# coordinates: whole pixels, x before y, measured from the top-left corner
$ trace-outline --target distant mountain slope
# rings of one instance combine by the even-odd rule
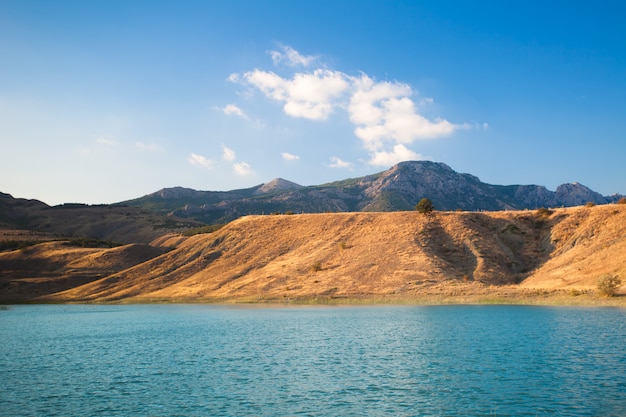
[[[568,207],[587,203],[604,204],[615,201],[619,196],[605,197],[578,183],[563,184],[553,192],[540,185],[494,185],[483,183],[474,175],[458,173],[445,164],[426,161],[410,161],[401,163],[382,173],[319,185],[306,187],[281,179],[247,189],[220,192],[210,191],[199,191],[177,187],[165,189],[140,198],[120,203],[126,205],[143,208],[180,217],[194,219],[208,223],[224,223],[247,214],[266,214],[276,212],[317,213],[328,212],[412,210],[417,202],[424,197],[431,199],[436,209],[449,211],[460,209],[469,211],[515,209],[532,209],[542,207]]]
[[[121,243],[147,243],[159,236],[172,231],[179,231],[200,225],[191,219],[180,219],[170,216],[165,216],[142,208],[105,205],[91,206],[80,204],[68,204],[52,207],[40,201],[15,198],[8,194],[0,193],[0,229],[16,229],[43,232],[57,236],[74,237],[85,237]]]
[[[256,195],[260,195],[272,193],[279,193],[287,191],[296,190],[303,188],[301,185],[285,180],[281,178],[277,178],[257,188],[254,193]]]

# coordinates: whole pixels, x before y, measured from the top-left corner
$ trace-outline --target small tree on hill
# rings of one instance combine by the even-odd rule
[[[626,197],[621,197],[617,202],[617,204],[626,204]]]
[[[431,200],[427,198],[423,198],[416,204],[415,208],[419,213],[424,214],[430,214],[434,210],[434,206]]]
[[[599,294],[606,297],[611,297],[615,295],[617,289],[621,284],[620,278],[616,275],[604,274],[599,278],[597,286]]]

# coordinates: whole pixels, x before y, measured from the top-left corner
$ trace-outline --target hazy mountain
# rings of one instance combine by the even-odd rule
[[[402,162],[384,172],[359,178],[353,178],[315,186],[304,186],[279,178],[251,188],[228,191],[201,191],[180,187],[166,188],[140,198],[112,205],[66,204],[52,207],[40,201],[15,198],[8,194],[0,193],[0,228],[29,230],[64,236],[88,237],[125,243],[132,242],[148,242],[167,231],[178,231],[195,226],[200,222],[212,224],[225,223],[247,214],[344,212],[413,210],[417,202],[424,197],[432,199],[436,210],[494,211],[506,209],[532,209],[542,207],[565,207],[581,205],[590,202],[601,204],[618,201],[620,194],[605,197],[578,183],[562,184],[553,192],[540,185],[494,185],[483,183],[474,175],[458,173],[445,164],[425,161]]]
[[[194,219],[208,223],[225,223],[246,214],[268,214],[278,212],[312,213],[319,212],[383,211],[412,210],[417,202],[424,197],[431,199],[438,210],[490,211],[508,209],[532,209],[542,207],[576,206],[589,202],[603,204],[616,201],[621,195],[605,197],[579,183],[563,184],[553,191],[539,185],[494,185],[483,183],[476,176],[456,172],[445,164],[426,161],[411,161],[401,163],[381,173],[314,186],[302,186],[280,178],[267,183],[246,189],[220,192],[212,191],[199,191],[178,187],[164,189],[137,199],[126,201],[119,204],[143,208],[175,216]]]
[[[57,206],[49,206],[41,201],[13,198],[10,194],[0,193],[0,229],[26,230],[44,233],[44,235],[33,235],[32,239],[36,240],[52,238],[73,237],[90,238],[121,243],[147,243],[159,236],[171,231],[180,231],[201,225],[191,219],[178,219],[174,217],[162,215],[142,208],[105,205],[66,204]],[[0,241],[14,239],[13,235],[0,236]]]

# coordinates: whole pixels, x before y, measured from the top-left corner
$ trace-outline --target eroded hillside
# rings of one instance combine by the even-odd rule
[[[489,294],[507,287],[526,292],[536,288],[594,290],[600,274],[611,273],[626,277],[626,205],[607,205],[542,211],[490,212],[438,212],[428,216],[413,212],[306,214],[300,215],[250,216],[234,221],[215,233],[183,238],[160,239],[161,246],[177,246],[173,250],[101,279],[46,297],[49,301],[233,300],[257,300],[335,298],[397,297],[410,300],[451,288],[459,295],[474,291]]]

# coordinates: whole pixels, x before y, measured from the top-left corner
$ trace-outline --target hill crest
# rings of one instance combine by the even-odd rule
[[[626,204],[559,209],[552,211],[455,212],[439,213],[428,216],[413,212],[373,213],[339,213],[242,217],[214,233],[182,238],[161,239],[160,245],[175,245],[175,249],[99,280],[46,297],[45,301],[146,301],[241,300],[322,299],[384,297],[392,299],[416,300],[425,295],[445,294],[459,298],[479,294],[487,297],[507,291],[542,295],[542,291],[565,290],[580,293],[593,293],[600,275],[606,273],[626,277]]]

